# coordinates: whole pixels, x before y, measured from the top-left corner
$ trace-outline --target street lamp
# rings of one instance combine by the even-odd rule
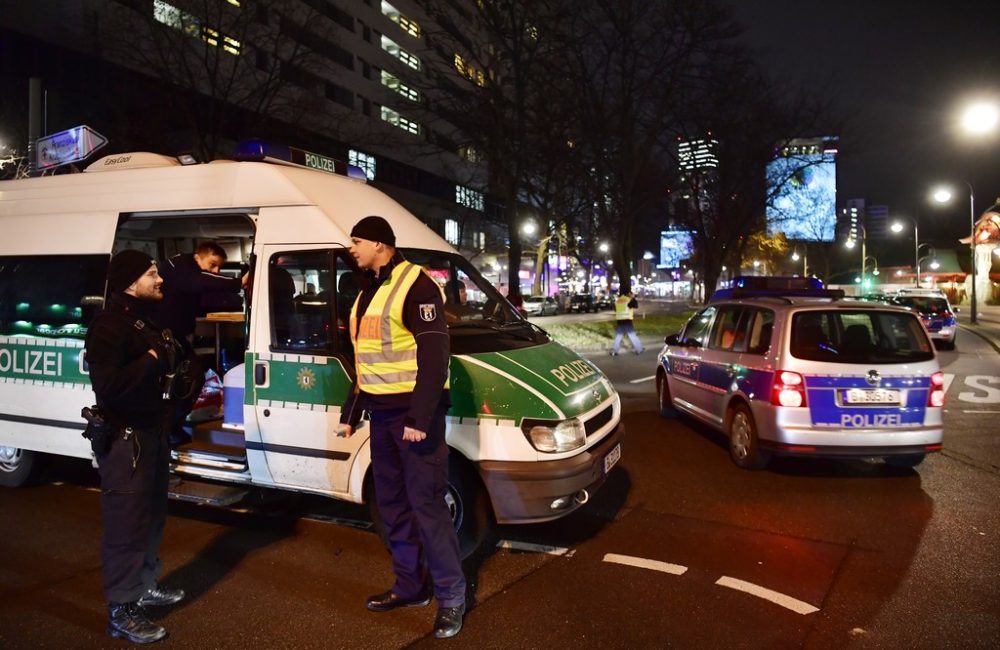
[[[933,245],[925,242],[925,243],[919,245],[918,249],[917,249],[916,270],[918,281],[918,286],[920,286],[919,279],[921,264],[922,260],[930,259],[934,260],[936,257],[936,251]],[[919,247],[927,247],[929,251],[928,254],[922,257],[919,256]],[[932,267],[934,269],[939,268],[935,261]]]
[[[795,244],[791,258],[791,259],[796,262],[802,259],[803,263],[802,276],[807,277],[808,273],[807,258],[807,254],[808,250],[806,246],[802,245],[803,251],[802,255],[799,254],[799,244]]]
[[[974,191],[971,183],[967,181],[963,181],[969,190],[970,228],[971,273],[972,277],[971,287],[970,318],[970,323],[977,324],[977,302],[976,279],[975,222]],[[933,194],[933,199],[939,203],[947,203],[951,201],[952,197],[952,193],[950,189],[946,187],[939,187]]]
[[[997,126],[1000,121],[1000,115],[995,105],[989,102],[980,101],[969,105],[963,112],[961,118],[961,123],[963,130],[972,135],[984,135],[993,131]]]
[[[920,284],[919,244],[919,230],[917,220],[909,217],[902,217],[912,224],[914,233],[915,249],[915,259],[916,263],[915,274],[915,283],[918,287]],[[891,226],[891,230],[896,233],[902,232],[904,224],[896,220]]]
[[[857,224],[857,228],[861,231],[861,284],[864,285],[867,255],[866,246],[867,234],[864,226],[860,224]],[[853,236],[846,241],[844,245],[848,248],[853,248],[855,245],[855,239]]]

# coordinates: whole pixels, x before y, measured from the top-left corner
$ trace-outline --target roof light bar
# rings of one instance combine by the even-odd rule
[[[234,160],[245,162],[268,162],[295,165],[317,170],[341,175],[367,182],[367,177],[362,169],[354,165],[319,154],[281,144],[274,143],[261,140],[248,140],[239,143],[233,156]]]

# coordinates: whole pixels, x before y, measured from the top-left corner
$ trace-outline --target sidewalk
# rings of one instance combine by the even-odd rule
[[[971,317],[971,308],[967,303],[959,306],[960,312],[956,315],[960,330],[979,336],[989,343],[996,351],[1000,354],[1000,305],[981,305],[977,303],[977,323],[973,326],[970,321]]]

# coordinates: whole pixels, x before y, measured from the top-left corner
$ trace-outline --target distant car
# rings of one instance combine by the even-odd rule
[[[943,349],[954,349],[956,344],[957,330],[957,322],[954,311],[944,293],[936,290],[904,289],[892,298],[892,303],[909,308],[918,313],[932,340]]]
[[[527,315],[532,316],[538,316],[553,315],[557,313],[558,309],[558,305],[555,299],[551,296],[529,296],[524,299],[523,306]]]
[[[595,310],[608,310],[614,308],[614,297],[609,294],[603,294],[596,297],[594,302]]]
[[[596,312],[597,308],[595,305],[594,296],[591,294],[575,294],[571,296],[567,312]]]

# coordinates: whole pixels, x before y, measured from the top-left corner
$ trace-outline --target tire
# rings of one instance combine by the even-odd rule
[[[729,436],[729,453],[732,460],[739,467],[750,470],[760,470],[767,466],[770,459],[770,453],[761,448],[752,414],[747,404],[739,403],[730,411],[727,429]]]
[[[664,373],[658,373],[656,382],[658,401],[658,407],[660,416],[666,418],[672,418],[676,417],[677,413],[676,409],[673,405],[667,378]]]
[[[909,455],[884,457],[884,460],[887,465],[897,468],[914,468],[923,462],[926,456],[925,454],[913,454]]]
[[[477,474],[469,462],[456,451],[450,449],[449,458],[449,478],[445,498],[458,537],[460,556],[463,560],[473,554],[484,541],[491,528],[491,509],[487,495]],[[365,481],[365,493],[374,529],[388,550],[389,546],[386,532],[374,493],[373,476],[370,469]]]
[[[0,486],[7,487],[19,487],[27,484],[35,478],[41,466],[41,457],[40,453],[17,448],[0,446]]]

